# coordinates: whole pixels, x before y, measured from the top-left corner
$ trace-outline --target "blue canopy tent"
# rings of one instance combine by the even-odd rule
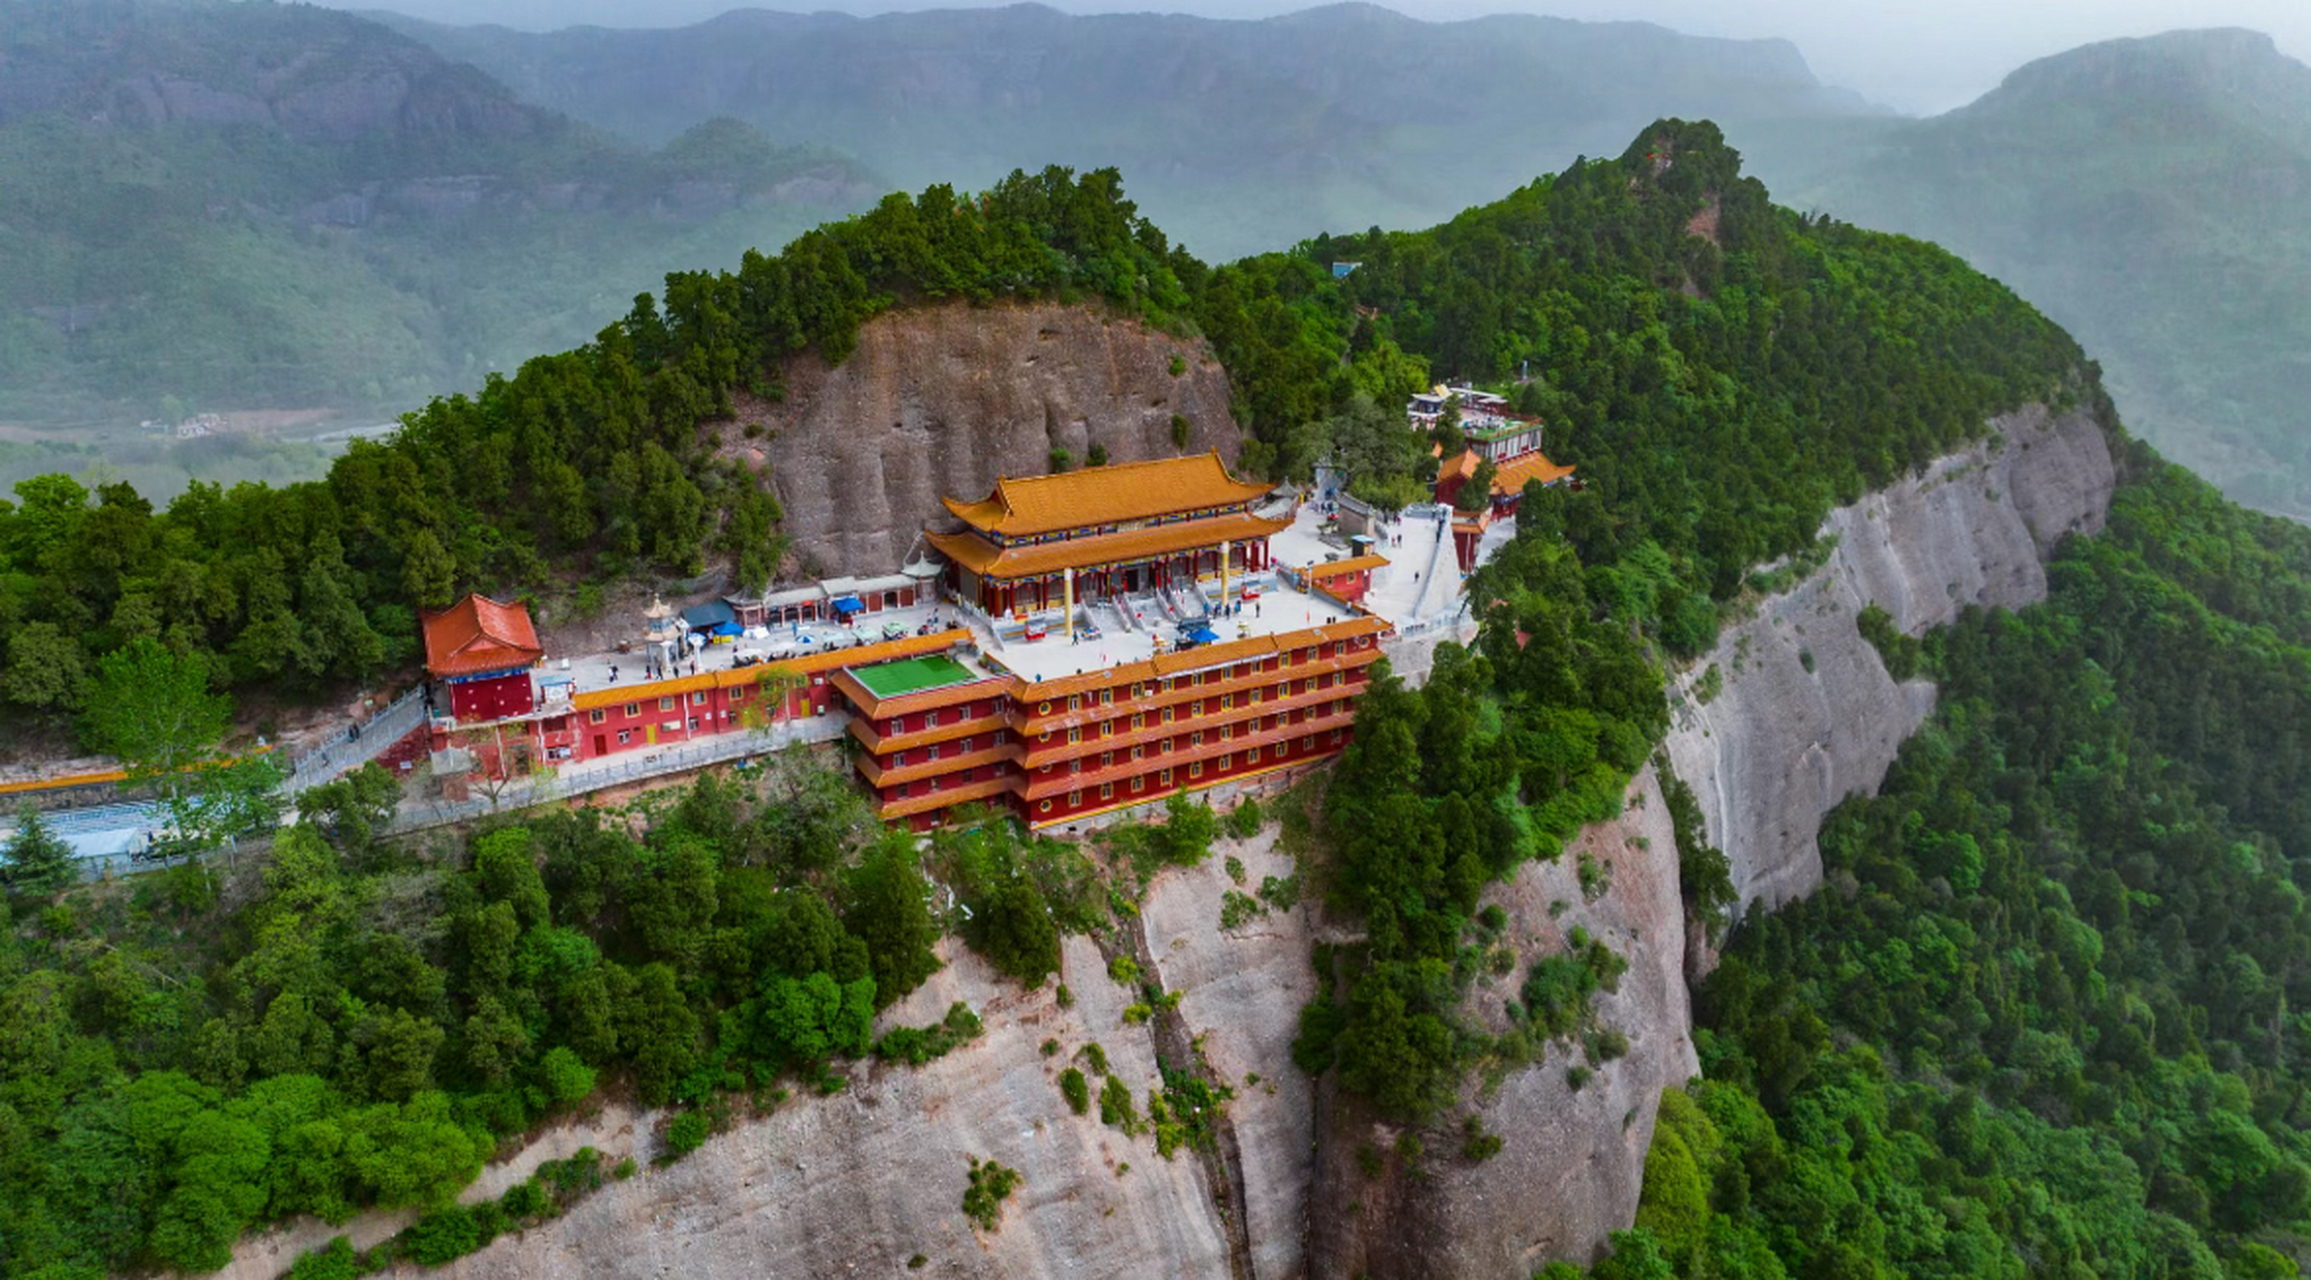
[[[707,629],[710,635],[719,638],[740,636],[744,630],[736,622],[732,621],[717,624]]]
[[[857,595],[845,595],[831,600],[831,607],[839,615],[845,615],[865,612],[865,606]]]
[[[681,616],[691,630],[712,632],[721,625],[736,623],[735,611],[726,602],[714,601],[684,609]]]
[[[1216,642],[1219,638],[1216,632],[1207,626],[1199,625],[1188,632],[1186,638],[1193,643],[1200,645]]]

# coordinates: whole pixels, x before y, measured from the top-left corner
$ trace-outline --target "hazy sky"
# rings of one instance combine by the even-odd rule
[[[1788,38],[1798,45],[1820,78],[1908,112],[1933,113],[1960,105],[1992,87],[2009,71],[2026,61],[2088,42],[2192,26],[2244,26],[2270,32],[2292,56],[2311,60],[2311,0],[1539,0],[1394,0],[1386,6],[1422,18],[1452,18],[1507,11],[1543,13],[1583,19],[1640,19],[1696,34]],[[444,22],[497,22],[533,30],[588,22],[618,26],[672,26],[697,21],[742,4],[728,0],[323,0],[347,8],[388,8]],[[1056,0],[1053,6],[1075,12],[1169,10],[1219,17],[1260,17],[1311,6],[1302,0],[1190,0],[1153,4],[1140,0]],[[977,7],[971,0],[828,0],[824,3],[762,4],[765,8],[832,9],[863,13],[922,8]]]

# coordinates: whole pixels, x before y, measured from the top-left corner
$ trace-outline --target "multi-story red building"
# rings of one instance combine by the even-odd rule
[[[848,732],[861,745],[857,770],[878,798],[880,816],[922,829],[937,825],[955,806],[985,800],[1014,811],[1032,827],[1051,825],[1325,759],[1344,748],[1387,623],[1375,617],[1357,618],[1170,653],[1059,679],[1028,681],[983,662],[954,656],[844,669],[830,683],[854,713]]]

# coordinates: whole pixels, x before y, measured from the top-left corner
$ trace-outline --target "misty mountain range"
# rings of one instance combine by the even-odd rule
[[[1069,16],[1040,6],[856,17],[740,11],[687,28],[530,33],[292,7],[0,0],[0,164],[28,177],[0,194],[0,412],[31,421],[192,408],[360,402],[394,410],[588,336],[667,269],[725,264],[898,187],[983,186],[1013,168],[1118,166],[1141,209],[1199,256],[1216,261],[1332,231],[1430,224],[1624,140],[1659,115],[1714,118],[1782,201],[1944,243],[2015,286],[2100,355],[2130,421],[2164,449],[2263,507],[2311,515],[2311,476],[2289,394],[2311,334],[2311,228],[2300,193],[2311,178],[2311,72],[2251,32],[2203,32],[2094,46],[2029,65],[1970,107],[1928,121],[1901,118],[1817,79],[1790,43],[1694,38],[1653,26],[1508,16],[1435,24],[1352,3],[1252,23],[1157,15]]]

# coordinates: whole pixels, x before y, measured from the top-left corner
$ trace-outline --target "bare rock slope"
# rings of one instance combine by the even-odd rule
[[[1360,1151],[1394,1152],[1398,1134],[1328,1087],[1320,1111],[1322,1138],[1310,1213],[1312,1276],[1404,1280],[1520,1280],[1556,1258],[1589,1263],[1610,1231],[1627,1228],[1636,1208],[1660,1094],[1698,1074],[1685,979],[1685,934],[1674,836],[1657,780],[1649,768],[1631,783],[1623,815],[1585,829],[1558,859],[1524,865],[1510,882],[1488,888],[1484,899],[1508,913],[1503,939],[1518,953],[1509,977],[1483,980],[1471,999],[1471,1019],[1498,1032],[1523,971],[1533,960],[1566,951],[1573,928],[1584,928],[1628,960],[1615,992],[1597,997],[1597,1022],[1626,1036],[1629,1050],[1575,1089],[1566,1068],[1584,1060],[1577,1045],[1553,1044],[1541,1060],[1508,1071],[1495,1086],[1473,1081],[1444,1121],[1425,1134],[1418,1173],[1390,1153],[1378,1178],[1361,1167]],[[1470,1114],[1503,1140],[1498,1154],[1480,1163],[1462,1158],[1460,1122]],[[1584,856],[1607,870],[1611,885],[1591,901],[1583,893],[1577,867]]]
[[[864,1067],[850,1089],[831,1097],[805,1096],[716,1138],[679,1163],[604,1187],[563,1218],[488,1247],[433,1273],[463,1280],[562,1275],[616,1278],[885,1276],[1070,1277],[1194,1276],[1265,1280],[1302,1274],[1301,1231],[1310,1123],[1306,1081],[1290,1065],[1289,1044],[1298,1010],[1314,990],[1304,910],[1274,911],[1230,932],[1218,928],[1227,853],[1240,855],[1251,883],[1292,869],[1264,840],[1224,844],[1202,867],[1165,872],[1143,905],[1145,944],[1164,988],[1181,992],[1179,1015],[1217,1075],[1238,1092],[1227,1118],[1248,1175],[1244,1194],[1215,1185],[1210,1162],[1187,1150],[1165,1160],[1152,1141],[1070,1112],[1057,1078],[1093,1042],[1145,1114],[1149,1090],[1159,1085],[1160,1024],[1127,1022],[1124,1010],[1143,993],[1111,979],[1101,950],[1083,937],[1067,939],[1063,967],[1073,1007],[1060,1008],[1056,982],[1025,992],[954,943],[942,944],[947,967],[883,1016],[882,1025],[927,1025],[960,999],[982,1014],[983,1037],[922,1068]],[[996,1159],[1024,1175],[994,1232],[977,1231],[960,1210],[970,1158]],[[1247,1258],[1231,1242],[1229,1213],[1243,1200],[1254,1246]]]
[[[1215,449],[1232,463],[1242,440],[1230,413],[1230,380],[1207,347],[1089,307],[1049,304],[908,308],[883,314],[862,327],[856,352],[835,368],[809,352],[786,361],[782,402],[742,399],[738,422],[725,447],[759,469],[767,466],[785,513],[797,573],[878,575],[896,570],[927,523],[953,524],[938,499],[983,497],[998,477],[1046,473],[1054,449],[1064,449],[1080,467],[1096,445],[1118,463]],[[1175,414],[1187,422],[1184,445],[1175,439]]]
[[[1818,887],[1822,872],[1816,837],[1822,816],[1853,792],[1875,793],[1898,749],[1932,711],[1935,690],[1928,681],[1895,682],[1858,628],[1857,617],[1873,601],[1910,635],[1947,623],[1970,603],[2017,608],[2045,598],[2045,562],[2063,535],[2100,531],[2114,489],[2115,468],[2103,431],[2085,410],[2057,415],[2037,405],[1997,419],[1993,436],[1912,478],[1831,513],[1824,528],[1838,543],[1826,566],[1721,635],[1716,651],[1695,666],[1666,745],[1678,775],[1694,788],[1713,842],[1727,854],[1742,901],[1778,905]],[[1714,665],[1724,688],[1704,706],[1694,696],[1695,684]]]

